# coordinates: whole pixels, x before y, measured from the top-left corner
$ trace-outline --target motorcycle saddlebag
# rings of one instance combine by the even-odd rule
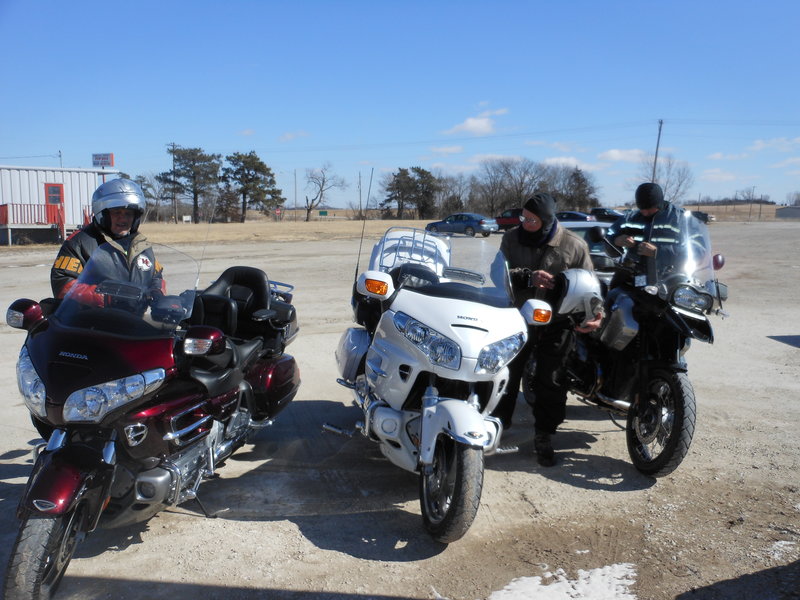
[[[300,381],[299,369],[293,356],[286,354],[280,356],[259,361],[254,366],[245,378],[251,386],[253,391],[255,408],[254,418],[258,420],[275,417],[294,397],[299,389]]]

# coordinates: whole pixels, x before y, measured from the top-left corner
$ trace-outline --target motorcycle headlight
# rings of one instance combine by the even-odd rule
[[[702,312],[708,312],[711,308],[713,304],[713,298],[709,294],[700,292],[693,288],[688,286],[680,286],[673,292],[673,301],[675,305],[685,309]]]
[[[23,346],[17,364],[17,381],[20,392],[29,411],[39,417],[46,418],[46,392],[44,384],[35,369],[31,360],[27,347]]]
[[[63,409],[63,419],[68,422],[82,422],[95,423],[99,422],[110,412],[119,407],[136,400],[159,387],[165,378],[165,371],[161,369],[155,369],[143,373],[95,385],[75,391],[68,397]]]
[[[521,332],[497,342],[488,345],[483,348],[479,354],[476,367],[475,372],[480,374],[487,373],[493,374],[497,372],[511,361],[521,350],[525,342],[525,334]]]
[[[406,338],[426,355],[432,364],[455,370],[460,369],[461,355],[460,347],[455,342],[433,329],[401,312],[396,312],[393,319],[395,326]]]

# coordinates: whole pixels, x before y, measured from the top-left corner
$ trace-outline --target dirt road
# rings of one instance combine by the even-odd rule
[[[689,354],[690,374],[698,400],[697,430],[688,458],[672,476],[657,480],[640,475],[628,461],[623,432],[600,412],[570,400],[567,421],[554,439],[559,464],[551,469],[539,468],[533,455],[530,411],[518,404],[514,425],[504,443],[519,445],[520,453],[487,457],[483,499],[475,524],[462,541],[446,546],[432,542],[421,527],[416,477],[391,466],[364,437],[343,438],[320,432],[323,421],[350,427],[359,417],[347,390],[338,386],[333,352],[341,332],[351,324],[349,298],[359,241],[350,234],[326,241],[216,241],[205,257],[202,284],[230,265],[246,263],[266,269],[270,277],[297,285],[295,300],[302,328],[290,349],[300,364],[303,383],[296,401],[219,471],[222,477],[201,487],[202,500],[220,517],[206,520],[193,502],[162,513],[141,526],[93,533],[78,550],[56,598],[170,599],[191,597],[240,599],[501,599],[500,589],[519,577],[540,577],[541,586],[560,580],[575,580],[582,571],[629,564],[633,575],[627,597],[642,599],[800,598],[800,325],[797,318],[800,293],[800,223],[717,223],[710,228],[716,251],[724,253],[729,261],[719,278],[730,285],[729,319],[714,318],[716,344],[695,344]],[[29,451],[38,440],[16,388],[14,365],[25,335],[4,325],[0,326],[0,560],[4,566],[17,529],[14,511],[31,466]],[[19,297],[48,296],[47,278],[54,248],[0,250],[0,307]],[[545,598],[589,598],[573,585],[571,595],[540,595]]]

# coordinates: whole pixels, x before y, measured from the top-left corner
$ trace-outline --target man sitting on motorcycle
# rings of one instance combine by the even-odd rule
[[[144,195],[139,185],[129,179],[114,179],[99,186],[92,196],[93,221],[73,234],[63,243],[51,270],[51,287],[55,298],[62,300],[76,284],[80,274],[95,251],[102,246],[107,254],[97,265],[103,272],[94,274],[92,284],[98,283],[103,279],[116,279],[139,282],[145,277],[156,294],[163,291],[163,279],[161,275],[161,266],[157,263],[147,240],[138,230],[146,205]],[[80,284],[80,289],[73,289],[72,297],[85,304],[102,305],[104,299],[94,291],[95,285]]]
[[[644,272],[647,257],[655,257],[657,252],[680,252],[679,221],[680,209],[665,200],[660,186],[655,183],[643,183],[636,189],[635,198],[638,211],[630,212],[621,217],[608,228],[606,235],[607,239],[616,246],[626,250],[626,260],[638,266],[638,270]],[[615,280],[611,285],[612,289],[620,283]]]
[[[664,199],[662,188],[658,184],[649,182],[640,184],[634,193],[637,210],[628,212],[609,227],[606,234],[607,240],[625,251],[622,264],[630,267],[625,270],[618,270],[611,282],[605,305],[610,313],[620,309],[620,294],[627,286],[633,286],[635,277],[648,277],[648,264],[655,266],[655,257],[659,255],[661,264],[671,264],[675,261],[672,256],[684,251],[680,236],[681,210]],[[633,377],[632,368],[634,357],[623,355],[634,351],[630,346],[623,350],[614,350],[608,347],[604,371],[607,376],[599,393],[609,402],[626,396]]]
[[[555,216],[555,200],[549,193],[536,193],[524,204],[519,226],[508,230],[503,236],[500,249],[506,260],[511,273],[515,305],[520,308],[528,298],[550,300],[558,273],[571,268],[580,268],[593,272],[589,249],[584,240],[567,229],[560,227]],[[556,464],[551,436],[565,419],[567,388],[563,363],[574,342],[574,331],[587,333],[598,328],[603,320],[601,314],[587,316],[587,320],[575,327],[568,319],[557,320],[547,326],[533,329],[525,348],[509,365],[509,380],[504,394],[493,414],[501,419],[505,427],[510,426],[524,368],[530,351],[534,353],[537,366],[533,379],[535,432],[534,442],[539,465],[550,466]]]

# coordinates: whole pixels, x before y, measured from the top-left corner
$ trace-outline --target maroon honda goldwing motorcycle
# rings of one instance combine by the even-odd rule
[[[7,311],[7,324],[29,332],[16,365],[19,387],[35,427],[46,443],[36,448],[35,463],[16,513],[21,522],[3,586],[6,600],[49,598],[59,583],[80,539],[98,527],[119,527],[146,520],[167,507],[193,499],[208,516],[197,495],[200,482],[213,476],[217,467],[258,430],[268,424],[294,397],[301,381],[295,359],[283,351],[299,331],[292,301],[292,286],[270,280],[263,271],[248,266],[230,267],[205,291],[195,292],[199,269],[192,257],[165,246],[154,246],[128,262],[128,276],[108,272],[110,253],[101,245],[62,302],[19,299]]]

